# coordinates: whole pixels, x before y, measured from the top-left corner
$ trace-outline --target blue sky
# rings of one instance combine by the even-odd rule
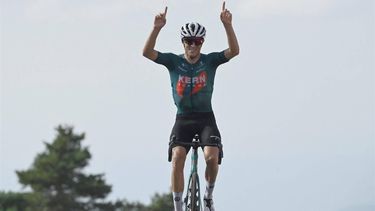
[[[373,0],[307,0],[303,1],[291,0],[280,1],[272,0],[226,1],[227,8],[233,13],[233,23],[241,48],[241,54],[228,63],[219,67],[216,77],[213,106],[223,139],[225,155],[214,193],[218,210],[297,211],[369,211],[375,209],[375,63],[375,6]],[[113,192],[107,199],[125,198],[148,203],[152,193],[169,191],[170,165],[167,161],[167,145],[176,110],[172,98],[168,73],[165,68],[142,57],[142,47],[151,30],[154,16],[168,5],[167,24],[159,35],[156,48],[163,52],[182,53],[182,47],[178,35],[180,26],[186,22],[198,21],[207,27],[207,36],[202,52],[221,51],[227,47],[225,32],[219,18],[222,1],[174,1],[84,0],[80,1],[58,0],[1,0],[1,65],[0,190],[22,191],[14,171],[29,168],[36,154],[44,150],[43,141],[51,142],[55,135],[54,128],[61,123],[75,126],[76,131],[87,133],[85,142],[94,156],[86,172],[105,173],[107,182],[113,185]],[[201,174],[203,177],[203,163],[201,159]]]

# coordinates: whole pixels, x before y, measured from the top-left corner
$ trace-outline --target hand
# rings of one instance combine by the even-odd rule
[[[225,1],[224,1],[222,6],[222,10],[220,15],[221,21],[222,21],[224,25],[231,24],[232,20],[232,15],[229,10],[225,8]]]
[[[154,25],[155,28],[161,29],[166,23],[166,19],[167,11],[168,7],[165,7],[165,9],[164,13],[161,13],[155,16]]]

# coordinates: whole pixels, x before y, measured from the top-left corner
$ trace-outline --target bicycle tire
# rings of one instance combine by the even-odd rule
[[[190,176],[189,180],[187,194],[185,200],[185,210],[188,211],[200,211],[200,203],[199,184],[199,179],[197,174],[195,173],[194,173]]]
[[[190,201],[191,207],[191,211],[200,211],[200,197],[199,182],[198,173],[197,175],[196,173],[192,175],[191,187],[190,192],[191,190]]]
[[[195,174],[193,174],[192,177],[191,187],[190,192],[191,190],[190,200],[192,211],[197,211],[196,207],[197,203],[197,197],[196,193],[197,189],[196,185],[197,175]]]

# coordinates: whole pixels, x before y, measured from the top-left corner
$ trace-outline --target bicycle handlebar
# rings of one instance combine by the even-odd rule
[[[212,143],[202,143],[198,141],[194,141],[189,143],[185,142],[174,141],[173,143],[179,145],[188,146],[195,147],[210,146],[218,146],[218,144],[214,143],[210,144]]]
[[[181,142],[176,140],[174,135],[171,137],[171,141],[169,142],[168,157],[168,159],[169,163],[172,159],[172,148],[177,145],[189,147],[193,147],[194,151],[195,150],[199,147],[209,146],[218,147],[219,149],[219,158],[218,163],[221,164],[221,161],[223,157],[222,145],[221,142],[215,143],[202,143],[199,141],[200,139],[199,135],[195,135],[195,136],[192,141],[193,142]]]

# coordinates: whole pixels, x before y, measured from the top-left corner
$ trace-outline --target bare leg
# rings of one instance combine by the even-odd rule
[[[184,188],[184,171],[183,173],[186,156],[187,153],[185,148],[180,146],[177,146],[172,149],[172,178],[171,176],[172,190],[174,192],[183,192]]]
[[[180,146],[177,146],[172,149],[172,172],[171,179],[173,196],[174,204],[174,210],[177,211],[182,211],[183,209],[183,202],[182,198],[184,186],[184,171],[183,173],[186,156],[187,153],[185,148]]]
[[[215,185],[216,178],[218,173],[218,169],[219,167],[218,162],[219,148],[217,147],[213,147],[207,146],[204,148],[204,152],[206,163],[206,169],[205,176],[207,184],[206,183],[206,188],[204,196],[204,210],[206,211],[211,210],[209,211],[214,211],[215,209],[213,205],[213,192]]]
[[[218,147],[207,146],[205,147],[204,148],[204,154],[207,166],[206,164],[206,167],[205,176],[207,183],[211,184],[215,183],[218,172],[219,167],[218,163],[219,149]]]

